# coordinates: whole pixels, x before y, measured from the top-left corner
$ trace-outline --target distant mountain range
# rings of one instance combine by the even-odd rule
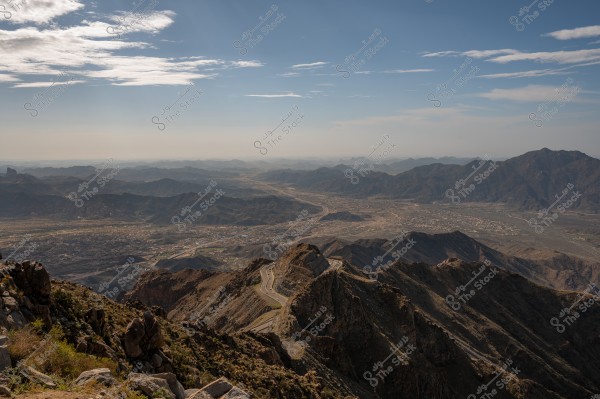
[[[368,164],[354,170],[352,166],[339,165],[333,168],[322,168],[312,171],[279,170],[262,174],[261,179],[292,185],[306,190],[329,192],[363,198],[377,196],[416,201],[421,203],[450,202],[500,202],[524,210],[541,210],[552,205],[559,206],[568,200],[573,199],[568,209],[600,210],[600,161],[577,151],[554,151],[542,149],[503,161],[492,161],[476,160],[464,165],[448,165],[439,163],[416,167],[395,176],[375,171],[369,171]],[[560,196],[562,202],[555,203]],[[577,199],[575,193],[581,194]]]

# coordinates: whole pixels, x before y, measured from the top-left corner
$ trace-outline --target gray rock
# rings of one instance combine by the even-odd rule
[[[110,370],[107,368],[100,368],[86,371],[80,374],[78,378],[75,381],[75,385],[81,386],[86,384],[91,383],[101,384],[109,387],[115,384],[116,382],[115,378],[111,374]]]
[[[171,390],[166,380],[148,375],[136,373],[129,373],[128,379],[132,388],[139,391],[150,398],[156,397],[157,392],[161,391],[166,399],[176,399],[175,394]]]
[[[153,354],[151,360],[153,367],[158,369],[162,365],[163,361],[162,357],[161,356],[157,354]]]
[[[38,371],[31,367],[27,367],[21,370],[21,374],[30,381],[40,384],[48,388],[56,388],[56,385],[52,379],[52,378]]]
[[[214,381],[201,389],[201,392],[207,393],[213,398],[219,398],[231,390],[233,386],[226,378],[222,377]]]
[[[12,329],[22,329],[27,323],[27,321],[23,315],[20,311],[12,311],[7,317],[7,323],[9,328]]]
[[[251,399],[250,395],[246,392],[237,387],[234,386],[230,391],[220,398],[221,399]]]
[[[207,393],[200,390],[195,390],[195,392],[189,395],[186,399],[215,399]]]
[[[11,367],[11,361],[7,345],[3,344],[4,345],[0,345],[0,372],[5,370],[6,369]]]
[[[1,335],[0,338],[0,345],[4,345],[7,344],[8,340],[8,337],[5,335]]]
[[[4,302],[4,306],[10,310],[13,311],[19,310],[19,306],[17,302],[14,298],[9,296],[10,297],[5,297],[3,301]]]
[[[12,397],[12,393],[10,389],[7,387],[3,385],[0,385],[0,396],[3,397]]]
[[[181,383],[177,380],[176,376],[172,373],[159,373],[157,374],[151,374],[152,377],[160,378],[166,380],[169,386],[171,391],[176,395],[176,399],[185,399],[185,390]]]

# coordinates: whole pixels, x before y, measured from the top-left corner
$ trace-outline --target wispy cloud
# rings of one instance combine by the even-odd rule
[[[298,69],[311,69],[320,68],[328,64],[328,62],[318,61],[320,62],[318,62],[299,64],[292,65],[291,68]]]
[[[435,70],[433,69],[397,69],[395,70],[389,70],[383,71],[383,73],[390,74],[397,74],[416,73],[421,73],[432,72]]]
[[[542,35],[542,36],[551,37],[555,39],[562,40],[569,40],[583,38],[588,38],[593,37],[600,36],[600,25],[594,25],[596,26],[579,27],[579,28],[559,30]]]
[[[504,73],[481,75],[478,77],[483,78],[493,79],[496,78],[527,78],[566,74],[569,72],[565,72],[565,69],[545,69],[541,70],[533,70],[516,72]]]
[[[484,59],[489,62],[499,63],[503,64],[518,61],[531,61],[543,63],[573,64],[600,61],[600,49],[592,49],[559,51],[537,52],[522,52],[518,50],[510,49],[501,49],[497,50],[471,50],[463,52],[450,51],[446,51],[434,53],[425,53],[421,55],[424,57],[434,57],[463,56],[475,58]]]
[[[250,68],[263,67],[264,65],[262,62],[253,60],[251,61],[235,61],[230,64],[235,68]]]
[[[278,74],[277,76],[289,78],[290,77],[298,77],[302,75],[298,72],[285,72],[287,73]]]
[[[248,97],[269,98],[280,98],[291,97],[302,98],[302,96],[294,93],[292,92],[287,92],[289,93],[277,94],[247,94],[244,96]]]
[[[11,87],[18,88],[48,88],[52,86],[68,85],[85,83],[85,81],[83,80],[69,80],[71,81],[63,82],[40,82],[18,83]]]
[[[521,61],[552,62],[562,64],[572,64],[586,62],[600,61],[600,49],[587,49],[585,50],[559,51],[551,52],[538,52],[530,53],[518,52],[513,54],[505,55],[489,59],[488,61],[504,64],[510,62]]]
[[[488,92],[479,94],[480,97],[486,98],[492,100],[504,100],[523,103],[532,102],[543,102],[556,97],[556,93],[557,87],[542,85],[529,85],[525,87],[506,89],[494,89]]]

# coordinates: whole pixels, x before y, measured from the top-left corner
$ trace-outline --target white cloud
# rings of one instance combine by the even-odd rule
[[[499,55],[510,54],[515,54],[520,52],[518,50],[510,49],[500,49],[498,50],[473,50],[467,51],[462,53],[462,55],[473,58],[481,59]]]
[[[481,78],[490,78],[488,79],[497,78],[526,78],[548,76],[555,75],[559,75],[568,74],[562,69],[544,69],[542,70],[535,70],[515,72],[506,73],[502,73],[482,75],[478,76]]]
[[[288,92],[290,93],[280,94],[248,94],[244,96],[249,97],[270,98],[278,98],[293,97],[300,98],[303,96],[294,93],[292,92]]]
[[[19,79],[12,75],[0,73],[0,82],[12,82],[19,81]]]
[[[289,78],[290,77],[296,77],[301,76],[301,74],[297,72],[287,72],[282,74],[277,74],[279,75],[277,76]]]
[[[432,72],[435,70],[431,69],[408,69],[404,70],[402,69],[399,69],[395,70],[391,70],[383,71],[383,73],[392,74],[396,74],[415,73],[419,73]]]
[[[253,60],[251,61],[236,61],[232,62],[232,66],[238,68],[246,68],[261,67],[265,65],[262,62]]]
[[[535,85],[529,85],[525,87],[506,89],[494,89],[486,93],[479,94],[480,97],[486,98],[492,100],[505,100],[524,103],[527,102],[543,102],[551,100],[557,96],[557,90],[560,94],[560,88],[555,86]],[[565,93],[570,90],[568,88],[564,89]]]
[[[107,22],[82,20],[79,24],[63,29],[53,26],[43,29],[36,27],[23,27],[12,31],[0,30],[0,50],[4,54],[0,61],[0,82],[9,82],[22,81],[12,87],[41,87],[48,84],[48,76],[54,76],[66,70],[79,79],[102,79],[114,85],[129,86],[154,85],[186,85],[197,79],[215,78],[214,67],[230,68],[260,67],[262,63],[255,61],[234,61],[230,63],[217,59],[206,59],[202,57],[174,57],[166,58],[138,55],[132,56],[116,55],[117,51],[132,49],[142,50],[151,47],[148,43],[136,41],[126,41],[126,34],[119,38],[107,32],[114,31],[115,26]],[[169,10],[148,12],[140,23],[132,24],[130,32],[156,34],[174,23],[175,13]]]
[[[468,57],[486,59],[486,61],[505,64],[505,63],[517,61],[532,61],[542,63],[574,64],[576,63],[600,61],[600,49],[573,50],[569,51],[539,52],[528,53],[512,49],[499,49],[497,50],[471,50],[463,52],[450,51],[446,51],[434,53],[426,53],[421,56],[426,57],[464,56]]]
[[[461,53],[457,51],[443,51],[441,52],[430,52],[422,53],[420,54],[424,57],[440,57],[455,56],[459,56]]]
[[[9,5],[5,5],[5,9],[11,14],[9,19],[6,19],[7,14],[4,14],[3,20],[15,24],[22,24],[30,22],[36,24],[46,24],[55,18],[72,12],[80,9],[84,7],[82,3],[76,0],[13,0]]]
[[[19,83],[14,85],[13,88],[48,88],[52,86],[68,85],[85,83],[85,80],[69,80],[71,81],[62,82],[58,81],[54,82],[39,82]]]
[[[328,64],[327,62],[319,61],[319,62],[300,64],[296,64],[291,66],[291,68],[298,69],[311,69],[320,68]]]
[[[589,62],[600,61],[600,49],[587,49],[585,50],[559,51],[551,52],[540,52],[528,53],[518,52],[513,54],[505,55],[489,59],[489,61],[503,64],[516,61],[552,62],[562,64],[572,64],[584,62]]]
[[[573,29],[567,29],[551,32],[541,36],[548,36],[560,40],[567,40],[600,36],[600,25],[581,27]]]

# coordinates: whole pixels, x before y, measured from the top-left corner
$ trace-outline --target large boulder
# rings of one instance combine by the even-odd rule
[[[151,398],[157,397],[157,393],[161,393],[165,399],[176,399],[176,395],[172,392],[168,383],[165,379],[156,377],[150,375],[135,373],[130,373],[128,377],[129,384],[131,388],[138,391]]]
[[[160,326],[157,320],[151,312],[148,311],[144,313],[143,319],[137,318],[131,321],[127,328],[122,341],[122,345],[127,356],[134,359],[147,355],[151,351],[159,350],[164,344],[164,339],[160,329]]]
[[[111,371],[107,368],[99,368],[101,369],[96,369],[85,371],[79,375],[79,376],[75,381],[75,385],[81,386],[91,383],[102,385],[109,387],[115,384],[116,382],[115,378],[112,376]]]
[[[250,399],[251,396],[246,392],[230,383],[225,377],[221,377],[199,390],[190,394],[187,399]]]
[[[152,374],[151,376],[156,378],[160,378],[166,380],[171,390],[175,395],[177,399],[183,399],[186,397],[185,390],[182,384],[176,378],[175,374],[171,373],[160,373],[156,374]]]
[[[21,375],[31,382],[39,384],[47,388],[56,388],[56,383],[52,379],[52,378],[38,371],[31,367],[27,367],[21,370]]]

